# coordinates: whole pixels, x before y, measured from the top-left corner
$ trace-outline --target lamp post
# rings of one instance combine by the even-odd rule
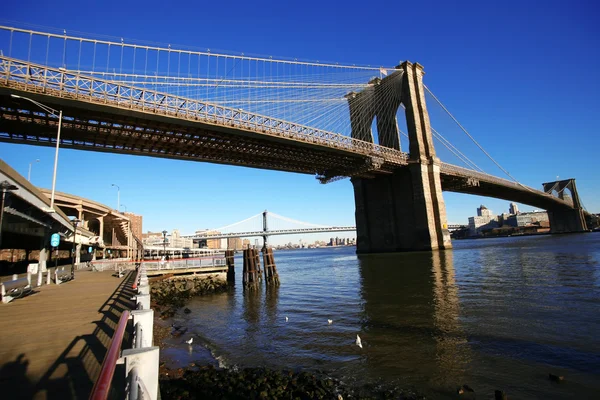
[[[1,246],[2,238],[3,217],[5,204],[5,199],[7,191],[13,191],[18,189],[18,187],[5,180],[6,181],[4,181],[0,183],[0,187],[2,191],[2,194],[0,208],[0,244]]]
[[[50,209],[43,211],[51,212],[55,212],[54,208],[54,204],[56,181],[57,169],[60,140],[61,129],[62,123],[62,110],[58,111],[58,116],[57,111],[47,106],[32,99],[25,97],[12,94],[11,93],[11,97],[19,99],[23,99],[29,101],[42,109],[48,113],[58,118],[58,128],[56,142],[56,146],[54,164],[53,176],[52,183],[51,200]]]
[[[166,260],[166,237],[167,231],[165,230],[162,231],[163,235],[163,254],[165,257]]]
[[[30,181],[32,166],[33,163],[37,163],[41,161],[38,159],[36,159],[36,160],[29,163],[28,175],[28,179],[29,183]]]
[[[125,212],[127,212],[127,206],[123,204],[120,204],[120,207],[124,207],[125,208]]]
[[[112,185],[110,186],[117,187],[118,200],[117,201],[117,211],[119,211],[120,199],[120,187],[117,185],[113,183],[114,184],[110,184]]]
[[[71,279],[74,279],[75,262],[76,256],[75,257],[76,245],[76,235],[78,223],[81,222],[79,219],[74,219],[72,221],[74,228],[73,244],[72,251],[72,258],[71,275]]]

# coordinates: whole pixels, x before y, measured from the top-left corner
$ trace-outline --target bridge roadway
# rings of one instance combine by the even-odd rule
[[[298,234],[314,233],[333,232],[343,232],[356,231],[356,226],[350,227],[340,227],[318,228],[295,229],[279,230],[257,231],[240,232],[230,233],[221,233],[208,236],[198,235],[185,235],[181,237],[196,240],[202,240],[221,239],[230,238],[253,237]],[[447,229],[452,230],[460,229],[468,227],[465,225],[453,224],[449,224]],[[163,248],[159,246],[156,248],[160,250]]]
[[[27,398],[44,399],[57,399],[88,398],[101,366],[121,314],[126,309],[131,309],[135,306],[130,299],[133,294],[131,287],[134,277],[131,273],[123,279],[114,278],[111,271],[100,272],[76,271],[76,279],[60,285],[46,285],[35,289],[36,293],[0,306],[0,383],[0,392],[5,399]],[[118,369],[114,377],[123,383],[113,387],[125,387]]]
[[[396,169],[409,163],[408,154],[400,151],[338,134],[211,103],[190,99],[79,74],[68,70],[52,68],[0,56],[0,141],[4,142],[48,146],[54,146],[58,121],[26,100],[11,98],[10,93],[29,97],[57,109],[62,109],[64,113],[60,147],[67,148],[228,164],[317,175],[323,183],[346,176],[370,178],[380,174],[391,174]],[[440,163],[442,190],[493,197],[527,204],[547,210],[573,209],[570,203],[546,193],[510,181],[449,164]]]
[[[217,239],[232,238],[245,237],[286,235],[293,234],[324,233],[322,232],[342,232],[355,231],[356,227],[352,226],[350,227],[338,227],[316,228],[287,229],[279,230],[255,231],[228,233],[217,233],[213,235],[187,235],[182,237],[198,240],[204,240]]]

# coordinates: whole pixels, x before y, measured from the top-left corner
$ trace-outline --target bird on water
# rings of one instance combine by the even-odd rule
[[[328,324],[332,324],[333,322],[333,320],[329,319],[328,320]]]
[[[361,349],[363,348],[361,339],[359,335],[357,333],[356,340],[356,345],[360,347]]]
[[[464,384],[457,389],[457,394],[461,395],[467,393],[474,393],[474,389],[473,389],[469,386],[465,384]]]
[[[193,338],[189,338],[191,339],[184,341],[189,345],[191,345],[193,342]]]
[[[287,321],[288,323],[288,319],[289,320],[287,316],[285,318],[286,323]]]

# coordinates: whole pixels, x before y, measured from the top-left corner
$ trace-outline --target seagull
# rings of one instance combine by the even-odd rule
[[[360,347],[362,350],[362,344],[360,336],[357,333],[356,341],[356,345]]]
[[[457,389],[457,394],[462,394],[470,392],[470,393],[474,393],[474,389],[473,389],[469,386],[465,384],[463,385]]]
[[[329,319],[328,320],[328,324],[332,324],[333,322],[333,320]]]
[[[287,323],[289,319],[286,315],[285,320]]]
[[[188,345],[191,345],[193,342],[193,337],[191,338],[190,339],[185,341]]]

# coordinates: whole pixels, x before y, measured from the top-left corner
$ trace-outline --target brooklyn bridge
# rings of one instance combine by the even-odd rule
[[[362,253],[444,249],[451,248],[443,190],[515,201],[548,210],[552,233],[587,231],[586,214],[579,197],[574,179],[544,182],[541,190],[522,185],[506,171],[506,179],[486,173],[431,126],[427,103],[441,107],[469,138],[478,143],[424,83],[424,66],[407,61],[391,67],[368,67],[216,53],[110,40],[1,26],[0,41],[7,50],[0,57],[0,142],[65,148],[225,164],[314,175],[321,184],[349,177],[353,185],[356,208],[357,252]],[[435,152],[434,139],[451,151],[465,166],[442,162]],[[399,120],[405,121],[406,133],[399,128]]]

